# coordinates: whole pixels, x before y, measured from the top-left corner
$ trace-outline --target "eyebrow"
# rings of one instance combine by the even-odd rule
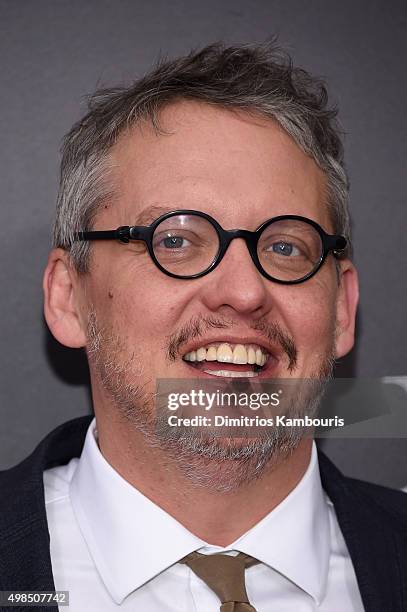
[[[142,210],[138,215],[135,220],[135,225],[137,226],[141,225],[142,226],[151,224],[155,220],[162,215],[166,213],[178,209],[173,206],[169,206],[151,205]]]

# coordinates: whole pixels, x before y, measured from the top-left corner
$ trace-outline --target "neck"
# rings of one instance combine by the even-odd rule
[[[311,456],[312,440],[305,437],[291,454],[274,463],[272,467],[266,468],[261,476],[231,492],[218,492],[194,485],[185,475],[175,461],[171,460],[163,450],[151,447],[140,432],[117,420],[97,418],[99,446],[104,457],[117,472],[130,484],[173,517],[195,535],[209,544],[225,547],[233,542],[255,525],[283,501],[299,482],[307,469]]]

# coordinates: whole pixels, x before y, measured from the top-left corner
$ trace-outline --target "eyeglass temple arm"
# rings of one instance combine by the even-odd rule
[[[326,235],[325,237],[326,245],[327,249],[333,252],[334,256],[342,256],[347,246],[347,240],[344,236],[340,235]]]
[[[131,237],[130,232],[131,228],[128,226],[122,226],[114,230],[87,231],[78,232],[75,236],[75,240],[81,241],[96,240],[119,240],[120,242],[127,243],[130,241]]]

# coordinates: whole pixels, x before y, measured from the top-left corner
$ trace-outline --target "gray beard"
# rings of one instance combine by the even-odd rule
[[[123,419],[133,428],[142,434],[147,445],[163,452],[168,462],[177,467],[192,485],[213,492],[230,493],[258,479],[267,471],[272,470],[294,452],[303,438],[310,435],[310,429],[297,425],[265,427],[256,437],[245,440],[219,436],[189,427],[171,427],[168,423],[168,412],[156,409],[156,394],[146,391],[140,383],[130,380],[129,373],[136,379],[140,379],[143,372],[141,356],[127,352],[121,339],[108,334],[99,326],[95,312],[91,310],[88,323],[88,344],[87,353],[90,365],[99,378],[103,388]],[[302,418],[307,415],[312,418],[317,412],[328,383],[333,374],[334,362],[334,338],[332,338],[330,349],[307,381],[302,382],[283,413],[290,418]],[[153,381],[145,381],[144,387]]]

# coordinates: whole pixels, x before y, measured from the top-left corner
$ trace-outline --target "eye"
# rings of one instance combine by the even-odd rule
[[[185,237],[177,235],[170,235],[172,236],[167,236],[158,241],[156,245],[158,247],[163,247],[166,249],[179,249],[187,247],[191,245],[190,241],[185,238]]]
[[[271,248],[272,252],[279,255],[288,256],[292,255],[296,256],[300,256],[301,254],[300,250],[292,243],[280,240],[280,241],[272,243]]]

